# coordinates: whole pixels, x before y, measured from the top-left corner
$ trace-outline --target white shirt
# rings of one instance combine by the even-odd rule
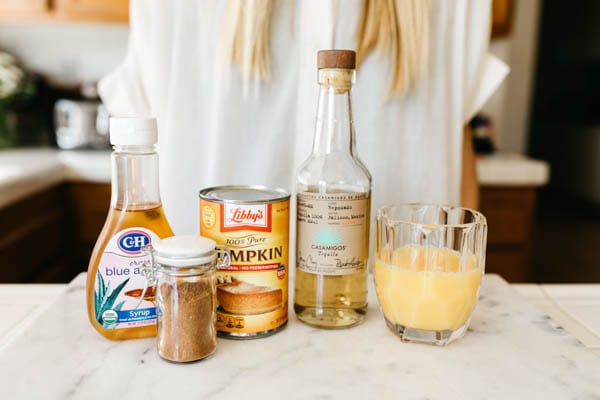
[[[158,120],[161,194],[167,217],[176,234],[199,233],[198,191],[214,185],[241,184],[281,187],[293,193],[295,169],[309,156],[312,145],[318,91],[315,54],[319,49],[356,47],[355,34],[363,2],[357,0],[277,1],[272,19],[270,42],[271,82],[251,84],[248,97],[242,94],[242,80],[237,66],[228,63],[220,43],[225,2],[217,0],[202,1],[132,0],[131,5],[131,31],[126,59],[100,84],[101,95],[111,114],[119,116],[155,116]],[[433,0],[431,5],[429,62],[427,76],[403,97],[385,100],[390,80],[390,59],[372,52],[357,72],[357,81],[352,93],[358,155],[373,175],[372,211],[384,204],[417,201],[458,204],[460,192],[463,126],[491,94],[507,73],[507,67],[488,53],[490,10],[490,0]]]

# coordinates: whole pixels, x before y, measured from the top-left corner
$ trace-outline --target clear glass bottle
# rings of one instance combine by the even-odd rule
[[[154,336],[156,332],[155,288],[150,288],[141,299],[145,279],[142,270],[144,262],[150,260],[143,248],[162,238],[174,235],[162,209],[159,191],[158,172],[158,156],[154,148],[157,140],[156,120],[148,118],[110,118],[110,139],[115,151],[111,154],[112,172],[112,186],[111,203],[107,219],[95,246],[89,263],[86,289],[88,316],[92,325],[100,334],[110,339],[124,339]]]
[[[367,307],[367,271],[369,240],[371,174],[357,156],[352,116],[350,91],[355,77],[355,52],[348,50],[327,50],[318,52],[318,80],[320,88],[317,116],[312,155],[299,167],[296,180],[297,200],[297,236],[294,310],[301,321],[322,328],[345,328],[359,324],[364,318]]]

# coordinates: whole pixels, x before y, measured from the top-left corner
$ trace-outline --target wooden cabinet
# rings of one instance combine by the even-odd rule
[[[128,21],[129,15],[129,0],[0,0],[0,21],[17,22],[54,21],[85,22],[105,22],[124,23]]]
[[[61,185],[43,191],[0,210],[0,257],[2,264],[0,271],[0,283],[29,282],[54,282],[67,281],[74,276],[70,268],[71,264],[70,254],[67,250],[70,246],[69,240],[70,236],[68,220],[65,204],[65,187]]]
[[[127,22],[129,17],[128,6],[128,1],[120,0],[53,0],[53,13],[60,19],[78,21],[95,21],[118,22]]]
[[[492,19],[491,23],[492,27],[491,32],[491,37],[496,38],[508,36],[511,32],[513,15],[513,0],[492,0]]]
[[[0,268],[0,283],[61,282],[68,282],[79,273],[86,270],[91,253],[106,218],[110,201],[110,184],[76,183],[65,183],[43,191],[0,210],[0,256],[3,261],[3,268]]]
[[[481,211],[486,216],[488,224],[488,239],[486,261],[486,272],[501,274],[509,282],[524,282],[530,280],[532,271],[531,264],[532,230],[535,206],[536,192],[534,187],[490,187],[482,187],[481,196]]]
[[[110,184],[86,183],[69,183],[67,186],[67,194],[70,207],[70,218],[72,226],[73,238],[73,257],[74,267],[80,271],[86,271],[91,254],[107,216],[110,204],[111,189]]]
[[[46,16],[49,8],[49,0],[0,0],[0,20],[6,20],[35,19],[40,19]]]

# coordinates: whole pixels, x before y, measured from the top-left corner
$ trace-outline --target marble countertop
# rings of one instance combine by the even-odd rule
[[[478,180],[481,185],[496,186],[543,186],[549,181],[550,169],[547,162],[540,160],[531,159],[519,154],[498,152],[488,156],[481,156],[477,158],[477,170]]]
[[[62,151],[54,149],[35,149],[24,149],[4,150],[0,151],[0,207],[8,205],[64,181],[107,182],[111,180],[109,151]]]
[[[113,398],[292,399],[346,399],[385,398],[474,399],[539,398],[548,399],[600,399],[600,357],[517,292],[542,302],[567,293],[559,288],[550,290],[531,285],[512,287],[496,275],[486,275],[470,330],[464,338],[445,348],[400,342],[385,326],[371,285],[367,318],[363,325],[347,330],[318,330],[299,323],[292,317],[287,328],[272,337],[250,341],[219,340],[217,354],[203,361],[186,365],[168,363],[159,358],[155,350],[155,338],[117,342],[105,340],[90,327],[85,310],[85,281],[83,273],[68,286],[44,286],[53,300],[43,306],[7,340],[0,342],[0,375],[6,383],[0,386],[0,397],[14,399]],[[588,285],[575,292],[580,300],[591,296],[600,300],[600,285]],[[11,301],[24,298],[13,296],[20,287],[13,285],[0,285],[0,295],[12,291]]]
[[[109,151],[65,151],[53,149],[15,149],[0,151],[0,207],[10,204],[62,181],[111,182]],[[498,153],[491,156],[477,157],[477,168],[478,178],[481,185],[534,186],[540,186],[547,183],[549,175],[549,167],[544,161],[534,160],[519,155]]]

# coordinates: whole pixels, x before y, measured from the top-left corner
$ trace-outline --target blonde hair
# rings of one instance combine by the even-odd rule
[[[372,50],[376,50],[380,55],[389,51],[391,62],[391,80],[388,92],[389,96],[400,96],[406,93],[411,86],[426,74],[429,49],[428,41],[430,0],[364,0],[362,14],[357,31],[357,65],[360,65]]]
[[[225,43],[228,53],[228,57],[232,63],[239,65],[244,82],[253,79],[260,81],[270,81],[271,76],[269,52],[269,45],[270,21],[275,0],[228,0],[225,18]]]
[[[364,0],[363,8],[357,31],[357,64],[360,65],[371,51],[375,50],[381,55],[388,52],[391,60],[391,78],[388,95],[393,96],[403,96],[411,86],[426,74],[429,48],[428,41],[430,0]],[[269,42],[270,21],[275,0],[228,0],[225,27],[225,45],[231,62],[239,65],[245,84],[251,79],[259,81],[270,81]]]

